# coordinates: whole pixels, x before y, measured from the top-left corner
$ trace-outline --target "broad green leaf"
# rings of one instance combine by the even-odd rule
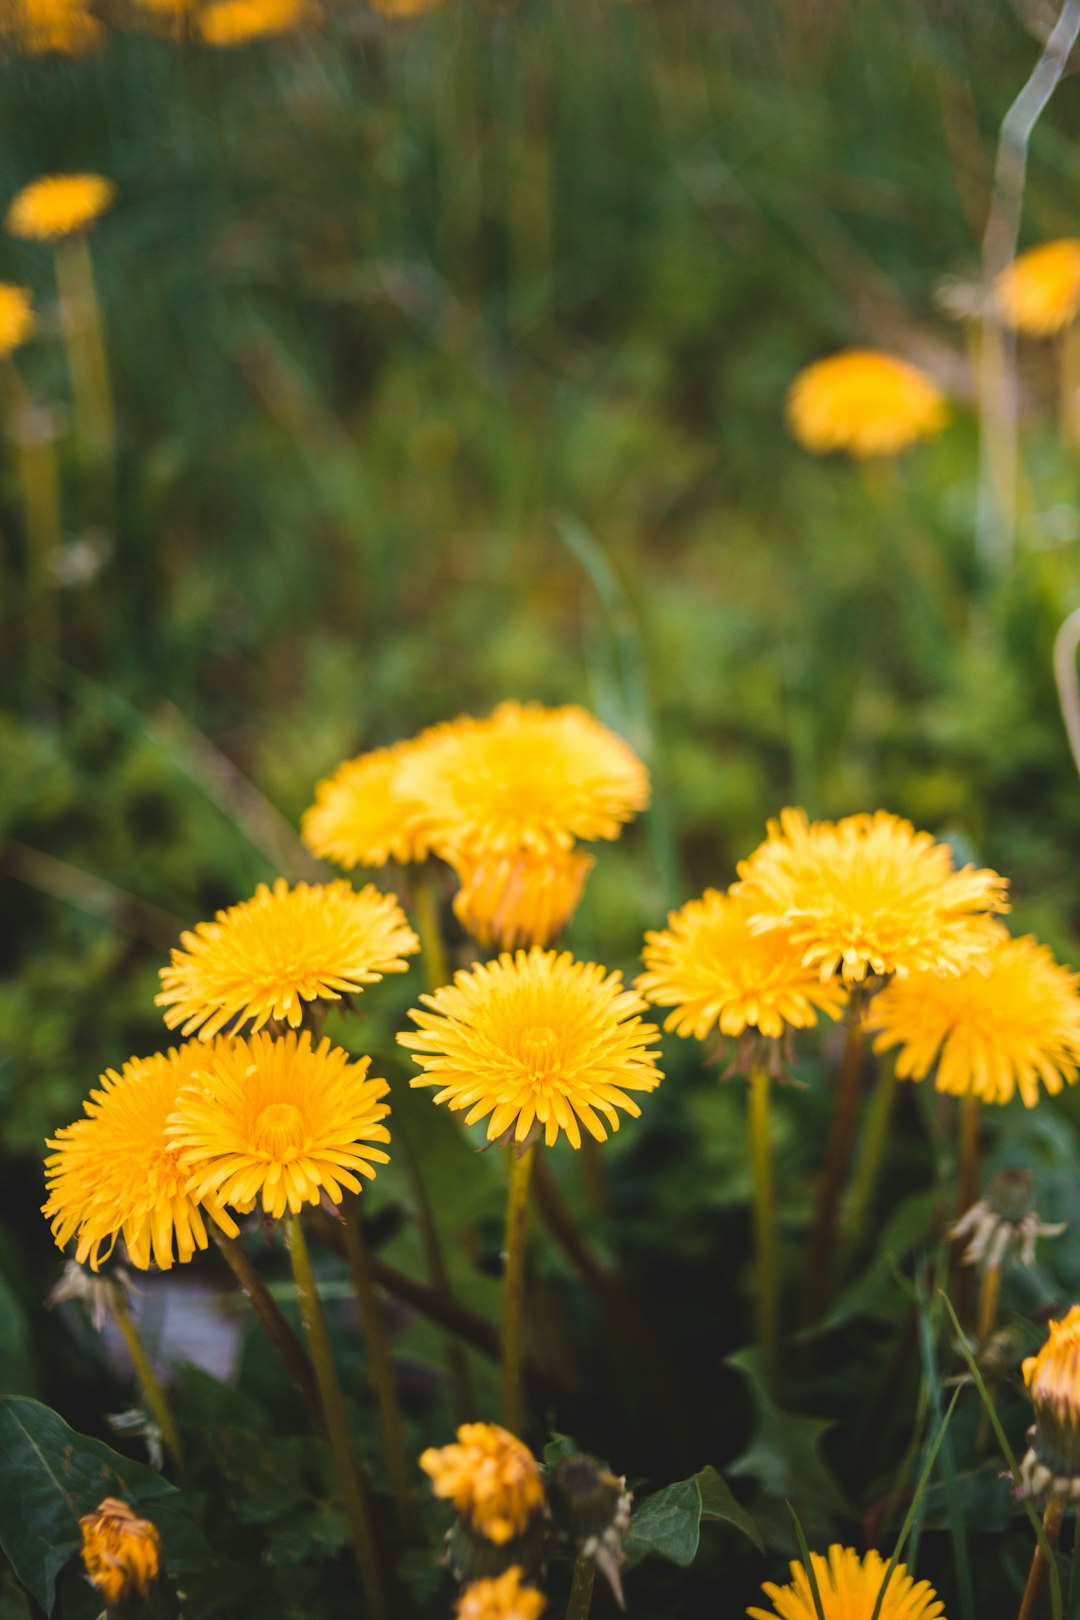
[[[780,1409],[765,1388],[758,1354],[745,1349],[728,1357],[726,1362],[748,1381],[756,1409],[756,1425],[750,1446],[727,1470],[730,1475],[757,1479],[766,1497],[791,1504],[816,1537],[819,1522],[839,1516],[849,1516],[852,1510],[820,1451],[822,1440],[832,1425],[826,1421],[795,1415]]]
[[[696,1475],[666,1487],[647,1499],[634,1515],[625,1541],[629,1564],[633,1566],[650,1553],[656,1553],[683,1567],[689,1566],[698,1554],[701,1522],[708,1520],[727,1522],[740,1530],[761,1550],[765,1550],[759,1529],[752,1518],[737,1502],[719,1473],[709,1465]]]

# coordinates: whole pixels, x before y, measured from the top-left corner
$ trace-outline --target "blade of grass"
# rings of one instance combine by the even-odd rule
[[[950,1439],[943,1434],[940,1448],[942,1481],[953,1553],[961,1620],[976,1620],[974,1586],[962,1503],[959,1495],[955,1457]],[[933,1419],[939,1426],[943,1416],[943,1398],[935,1345],[935,1325],[931,1319],[934,1314],[931,1302],[924,1297],[920,1300],[920,1342]],[[934,1274],[943,1275],[939,1265]]]
[[[934,1465],[960,1396],[961,1391],[957,1388],[929,1446],[923,1469],[913,1495],[912,1501],[902,1526],[875,1602],[870,1620],[878,1620],[887,1589],[894,1570],[899,1561],[925,1492],[929,1484]]]
[[[796,1512],[790,1501],[786,1503],[794,1523],[802,1564],[807,1576],[815,1609],[817,1620],[826,1620],[825,1614],[814,1568],[803,1528]]]

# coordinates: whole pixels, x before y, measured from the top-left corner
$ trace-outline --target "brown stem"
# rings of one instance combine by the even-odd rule
[[[820,1318],[828,1297],[828,1272],[833,1250],[837,1216],[845,1183],[852,1159],[858,1123],[864,1011],[862,998],[854,995],[848,1009],[843,1057],[822,1170],[818,1180],[807,1243],[802,1318],[803,1327],[814,1325]]]
[[[317,1426],[321,1432],[324,1426],[314,1373],[309,1357],[302,1344],[271,1295],[265,1283],[240,1243],[226,1236],[211,1222],[207,1222],[211,1235],[241,1290],[247,1297]]]
[[[410,1471],[406,1436],[397,1389],[388,1330],[372,1272],[372,1258],[363,1229],[358,1200],[344,1200],[341,1208],[346,1258],[355,1294],[367,1351],[370,1376],[375,1397],[380,1439],[402,1528],[407,1530],[410,1520],[409,1483]]]
[[[1017,1620],[1033,1620],[1036,1615],[1048,1574],[1048,1565],[1041,1546],[1036,1545]],[[1061,1498],[1052,1498],[1044,1511],[1043,1526],[1051,1554],[1055,1553],[1060,1536],[1065,1505]]]
[[[433,1212],[416,1155],[399,1119],[395,1126],[395,1137],[401,1147],[415,1203],[417,1220],[429,1283],[439,1295],[450,1299],[451,1289],[442,1246]],[[476,1411],[468,1360],[461,1345],[451,1333],[444,1338],[444,1352],[455,1419],[458,1425],[470,1420]]]

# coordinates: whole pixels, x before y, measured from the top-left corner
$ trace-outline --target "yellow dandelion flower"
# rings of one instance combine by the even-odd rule
[[[453,899],[453,910],[464,928],[481,946],[511,950],[519,946],[545,945],[561,933],[575,911],[594,862],[590,855],[572,848],[539,855],[527,853],[450,857],[461,886]]]
[[[466,1587],[457,1601],[455,1612],[456,1620],[539,1620],[547,1603],[543,1594],[533,1587],[522,1584],[522,1568],[515,1564],[499,1577],[474,1582]]]
[[[164,1271],[172,1267],[174,1254],[182,1263],[207,1246],[204,1212],[232,1237],[238,1228],[216,1200],[203,1211],[187,1190],[188,1178],[164,1129],[180,1092],[207,1058],[207,1049],[195,1042],[145,1058],[132,1058],[119,1073],[108,1069],[84,1106],[85,1117],[60,1130],[46,1144],[53,1151],[45,1162],[48,1199],[42,1211],[50,1220],[55,1241],[62,1250],[77,1233],[76,1261],[96,1271],[121,1234],[132,1265],[147,1270],[152,1260]]]
[[[32,294],[26,289],[9,283],[0,283],[0,355],[9,354],[26,341],[34,330],[35,320],[32,305]]]
[[[547,854],[571,848],[575,840],[615,839],[625,823],[648,803],[648,771],[626,743],[584,710],[573,706],[551,709],[535,704],[505,702],[486,721],[457,721],[404,763],[400,781],[401,793],[425,806],[428,845],[439,855]]]
[[[105,29],[88,7],[87,0],[10,0],[6,16],[0,22],[0,37],[9,39],[19,48],[31,54],[55,53],[70,55],[80,54],[96,46],[105,37]]]
[[[1006,881],[993,871],[966,866],[957,872],[949,848],[885,811],[851,816],[836,822],[808,822],[804,812],[788,808],[768,826],[768,839],[738,868],[739,880],[731,889],[749,903],[753,931],[784,927],[802,950],[804,964],[816,964],[823,980],[839,970],[847,982],[861,982],[868,974],[904,976],[915,971],[958,973],[1001,937],[986,914],[1007,911]]]
[[[368,1077],[369,1058],[354,1059],[326,1038],[313,1050],[309,1033],[290,1033],[276,1041],[264,1033],[246,1039],[219,1043],[198,1081],[182,1090],[166,1131],[188,1175],[192,1197],[217,1199],[244,1213],[260,1202],[265,1213],[276,1218],[318,1202],[324,1192],[340,1204],[344,1189],[360,1192],[359,1176],[374,1179],[373,1164],[388,1164],[389,1154],[370,1144],[390,1142],[390,1133],[382,1122],[391,1110],[382,1100],[390,1090],[385,1080]]]
[[[786,1027],[813,1027],[819,1010],[835,1018],[847,999],[846,989],[835,976],[823,981],[816,966],[803,963],[803,950],[783,928],[755,934],[750,927],[751,904],[737,896],[712,890],[669,914],[667,930],[647,933],[643,958],[646,970],[636,981],[636,987],[652,1004],[675,1009],[666,1019],[664,1028],[702,1041],[714,1027],[728,1037],[737,1037],[749,1028],[773,1039],[782,1035]]]
[[[873,1548],[861,1557],[852,1549],[833,1544],[829,1549],[827,1558],[811,1551],[810,1556],[825,1620],[870,1620],[889,1565]],[[925,1581],[916,1582],[901,1562],[893,1569],[879,1612],[879,1620],[943,1620],[944,1608],[932,1587]],[[801,1562],[791,1561],[792,1581],[783,1587],[771,1582],[762,1585],[772,1609],[748,1608],[747,1615],[760,1620],[816,1620],[817,1610],[807,1572]]]
[[[886,987],[871,1005],[869,1027],[878,1031],[875,1048],[900,1047],[895,1066],[900,1077],[922,1080],[937,1063],[936,1088],[956,1096],[971,1094],[988,1103],[1007,1103],[1017,1089],[1029,1109],[1039,1101],[1039,1080],[1052,1095],[1076,1081],[1080,1059],[1080,977],[1058,964],[1049,949],[1030,937],[1000,942],[962,974],[945,976],[919,971]]]
[[[1049,1337],[1037,1354],[1024,1360],[1021,1370],[1036,1414],[1035,1430],[1020,1468],[1029,1494],[1080,1499],[1080,1305],[1073,1305],[1062,1320],[1049,1322]]]
[[[849,350],[812,364],[798,374],[788,394],[787,415],[792,434],[807,449],[820,455],[841,449],[859,457],[896,454],[919,440],[940,432],[949,421],[944,397],[930,378],[911,364],[889,355],[867,350]]]
[[[272,886],[260,885],[252,899],[218,913],[216,919],[180,936],[183,949],[173,949],[171,965],[160,972],[163,989],[155,998],[170,1029],[182,1025],[184,1036],[198,1031],[201,1039],[209,1039],[234,1018],[239,1028],[251,1020],[254,1034],[272,1018],[300,1026],[305,1002],[341,999],[342,994],[356,993],[390,973],[408,971],[403,957],[418,950],[420,944],[395,899],[369,885],[357,893],[345,879],[324,886],[301,883],[291,890],[283,877]]]
[[[493,1141],[512,1128],[517,1141],[525,1141],[535,1122],[544,1127],[546,1144],[553,1145],[561,1129],[575,1148],[581,1147],[580,1124],[599,1142],[619,1127],[618,1108],[637,1118],[641,1110],[626,1091],[652,1091],[662,1079],[651,1044],[660,1035],[656,1026],[641,1021],[646,1004],[635,991],[624,989],[620,973],[536,947],[457,973],[454,983],[421,998],[430,1010],[409,1013],[419,1030],[398,1035],[398,1042],[413,1051],[425,1074],[410,1081],[412,1086],[440,1086],[434,1102],[448,1104],[451,1111],[467,1110],[466,1125],[488,1116],[487,1137]]]
[[[110,1609],[133,1597],[147,1597],[163,1566],[163,1552],[158,1532],[151,1522],[140,1517],[123,1500],[107,1497],[101,1501],[94,1512],[79,1518],[82,1535],[82,1559],[90,1580]]]
[[[34,240],[58,240],[86,228],[113,203],[116,189],[112,181],[96,174],[74,173],[44,176],[24,187],[10,204],[6,218],[7,231],[18,237]]]
[[[331,776],[317,783],[314,804],[303,814],[301,836],[314,854],[349,870],[358,865],[376,867],[393,860],[403,863],[425,859],[428,852],[422,829],[423,804],[404,798],[399,786],[403,764],[431,733],[422,733],[419,738],[363,754],[340,765]]]
[[[545,1498],[539,1465],[530,1450],[509,1431],[495,1424],[471,1423],[460,1426],[456,1431],[457,1443],[440,1448],[427,1448],[419,1458],[420,1467],[430,1476],[435,1495],[450,1500],[472,1530],[500,1547],[522,1535],[543,1511]]]
[[[231,48],[262,38],[278,35],[317,20],[320,14],[312,0],[215,0],[198,17],[198,28],[204,42],[217,48]]]
[[[1008,325],[1023,333],[1036,336],[1049,336],[1061,331],[1072,322],[1080,308],[1080,239],[1064,239],[1040,245],[1019,256],[998,278],[995,289],[996,297],[1002,317]]]

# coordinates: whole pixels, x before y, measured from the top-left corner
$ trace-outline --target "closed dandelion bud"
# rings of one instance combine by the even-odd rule
[[[89,1579],[111,1610],[130,1597],[147,1598],[160,1575],[163,1561],[160,1538],[154,1524],[141,1518],[122,1500],[110,1497],[102,1500],[95,1512],[79,1519],[82,1532],[82,1557]]]
[[[1024,1361],[1022,1371],[1035,1411],[1035,1425],[1029,1433],[1029,1449],[1020,1465],[1026,1494],[1080,1500],[1080,1305],[1073,1305],[1062,1321],[1049,1323],[1049,1337],[1040,1352]]]
[[[616,1476],[595,1458],[579,1454],[561,1460],[551,1471],[548,1481],[548,1503],[553,1522],[557,1530],[573,1541],[579,1556],[591,1560],[608,1581],[621,1607],[623,1602],[619,1571],[624,1561],[623,1540],[630,1521],[632,1494],[625,1489],[625,1478]]]

